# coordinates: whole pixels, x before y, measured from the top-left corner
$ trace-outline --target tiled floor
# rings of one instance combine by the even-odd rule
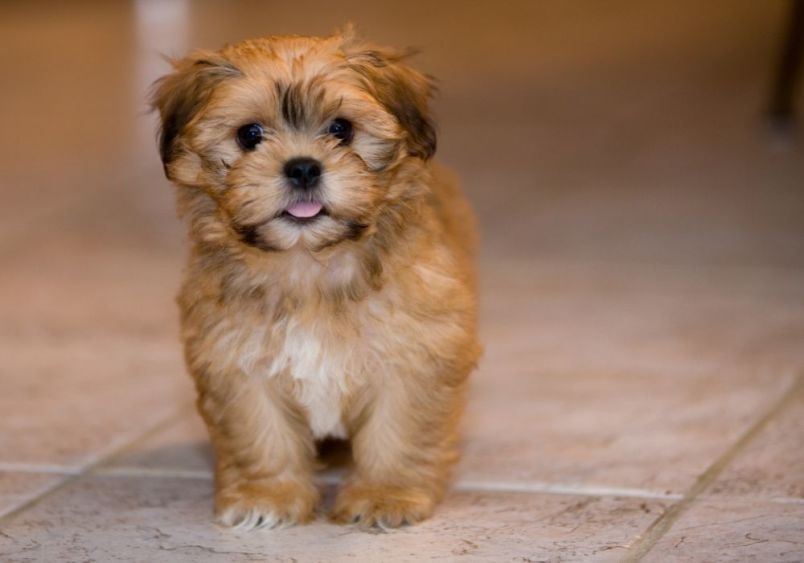
[[[132,3],[7,3],[0,6],[0,56],[5,78],[0,93],[0,358],[0,561],[379,561],[461,560],[516,561],[804,561],[804,154],[800,137],[781,138],[764,129],[760,115],[785,3],[728,0],[639,2],[365,2],[227,3],[142,0]],[[153,145],[153,121],[142,112],[146,85],[165,68],[158,55],[269,32],[325,33],[349,18],[380,42],[421,45],[420,66],[440,77],[441,158],[457,169],[478,211],[484,234],[482,328],[487,351],[474,383],[464,434],[464,454],[453,490],[432,520],[412,528],[373,534],[317,522],[310,526],[244,535],[218,529],[211,522],[210,452],[181,360],[173,301],[182,262],[183,236]],[[340,477],[332,470],[321,477],[330,494]]]

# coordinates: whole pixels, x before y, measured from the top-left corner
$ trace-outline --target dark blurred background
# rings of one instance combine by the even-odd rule
[[[365,1],[319,2],[141,0],[133,2],[7,2],[0,6],[0,63],[5,72],[1,94],[0,170],[4,203],[0,212],[5,237],[41,236],[44,217],[64,205],[95,206],[117,216],[113,228],[171,246],[177,244],[171,192],[161,173],[154,144],[154,120],[144,104],[149,83],[169,68],[161,55],[179,56],[196,47],[213,48],[248,37],[270,34],[327,34],[351,20],[374,42],[421,49],[415,64],[440,80],[441,94],[434,104],[441,128],[439,158],[457,170],[482,219],[486,251],[495,257],[657,261],[676,263],[801,265],[804,260],[804,161],[795,132],[769,128],[765,118],[792,3],[773,0],[652,1],[370,2]]]

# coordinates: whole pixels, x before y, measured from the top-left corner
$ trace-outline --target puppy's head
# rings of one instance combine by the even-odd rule
[[[272,252],[301,247],[314,251],[368,236],[386,207],[411,196],[401,184],[392,180],[402,165],[421,163],[432,156],[436,147],[435,131],[427,107],[432,88],[428,79],[404,63],[405,54],[366,45],[349,31],[327,38],[275,37],[246,41],[215,52],[199,52],[175,63],[175,71],[156,82],[152,100],[161,117],[160,152],[167,177],[178,184],[196,191],[209,202],[205,224],[214,224],[216,232],[230,243]]]

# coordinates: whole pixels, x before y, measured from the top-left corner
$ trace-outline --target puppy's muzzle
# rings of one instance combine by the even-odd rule
[[[322,172],[322,165],[318,160],[307,157],[296,157],[286,162],[283,171],[289,182],[292,187],[298,189],[312,189],[318,185]]]

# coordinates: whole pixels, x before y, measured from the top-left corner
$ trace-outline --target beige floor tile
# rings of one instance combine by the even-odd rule
[[[462,492],[449,495],[435,517],[422,525],[389,533],[366,533],[350,527],[338,527],[320,521],[308,526],[246,534],[218,530],[211,522],[211,482],[198,480],[107,477],[93,477],[72,484],[11,521],[2,523],[0,554],[5,562],[91,558],[108,561],[119,557],[140,561],[250,561],[254,560],[343,561],[418,561],[424,558],[432,560],[514,561],[594,558],[599,561],[616,560],[636,534],[664,508],[661,502],[633,499],[605,499],[552,495],[491,494]]]
[[[804,363],[804,273],[796,269],[783,273],[772,269],[669,267],[652,264],[622,264],[615,266],[605,263],[534,261],[484,262],[481,267],[481,323],[486,343],[485,366],[503,372],[512,368],[572,370],[632,371],[681,377],[714,371],[773,371],[798,370]]]
[[[804,560],[804,507],[803,503],[789,504],[755,501],[743,502],[730,500],[716,501],[699,501],[673,525],[670,531],[655,545],[644,560],[648,562],[707,562],[737,561],[762,563],[771,562],[798,562]]]
[[[762,498],[797,499],[804,503],[804,425],[804,386],[800,386],[794,398],[782,412],[778,413],[745,449],[741,451],[706,492],[707,496],[744,496]]]
[[[53,339],[42,342],[19,344],[3,352],[4,360],[0,373],[3,384],[0,406],[3,416],[0,422],[0,461],[7,462],[79,467],[93,462],[133,439],[186,405],[191,400],[189,380],[182,376],[180,356],[174,347],[132,338],[92,336],[90,346],[82,341],[58,341]]]
[[[5,274],[0,279],[0,304],[5,312],[0,322],[0,350],[4,359],[0,372],[4,392],[0,395],[0,433],[4,447],[0,449],[0,460],[10,462],[81,465],[118,446],[184,405],[190,397],[191,384],[184,374],[180,350],[176,343],[177,331],[174,308],[166,284],[175,283],[174,266],[158,254],[135,246],[114,245],[91,236],[91,229],[50,241],[40,252],[7,257]]]
[[[0,374],[3,390],[0,396],[0,461],[35,464],[62,464],[72,467],[88,464],[135,437],[191,400],[191,384],[184,371],[178,339],[177,315],[173,298],[180,268],[175,245],[149,245],[154,229],[148,228],[137,206],[127,206],[128,216],[119,208],[107,208],[111,193],[87,203],[87,207],[52,222],[53,230],[32,235],[38,245],[35,252],[24,246],[6,246],[0,282],[0,354],[3,358]]]
[[[4,272],[0,279],[0,334],[15,341],[46,335],[64,336],[76,339],[87,338],[94,334],[133,334],[153,339],[165,337],[173,339],[178,332],[178,316],[173,298],[177,290],[183,261],[182,230],[172,208],[172,191],[157,182],[162,176],[158,171],[143,171],[133,164],[107,178],[111,185],[105,186],[100,178],[84,178],[88,182],[100,184],[101,189],[48,220],[17,232],[13,238],[0,237],[0,263]]]
[[[485,270],[483,319],[486,353],[473,384],[460,477],[471,480],[536,481],[650,489],[656,491],[683,492],[703,470],[775,402],[804,367],[804,289],[804,279],[795,272],[783,279],[764,271],[748,271],[737,277],[728,271],[664,268],[648,265],[631,265],[615,270],[599,264],[548,263],[543,266],[506,263]]]
[[[61,240],[49,241],[45,249],[7,260],[4,274],[0,279],[0,305],[4,312],[0,327],[4,340],[0,345],[49,338],[81,341],[91,346],[93,337],[112,334],[136,336],[143,339],[176,342],[178,333],[178,315],[173,299],[177,287],[180,262],[140,246],[113,246],[102,240],[66,236]]]
[[[459,468],[459,478],[474,481],[550,482],[571,485],[602,486],[643,489],[657,493],[682,493],[708,465],[748,428],[762,410],[767,408],[783,391],[781,384],[757,389],[750,380],[734,382],[712,375],[690,381],[642,374],[545,372],[533,374],[509,374],[505,387],[489,373],[486,382],[476,381],[467,415],[463,459]]]
[[[193,410],[167,428],[134,445],[104,466],[108,470],[141,470],[157,472],[176,472],[212,478],[213,456],[206,428],[200,416]]]
[[[64,480],[67,476],[56,474],[35,474],[0,470],[0,518],[39,496]],[[2,524],[0,524],[0,532],[2,532]]]

